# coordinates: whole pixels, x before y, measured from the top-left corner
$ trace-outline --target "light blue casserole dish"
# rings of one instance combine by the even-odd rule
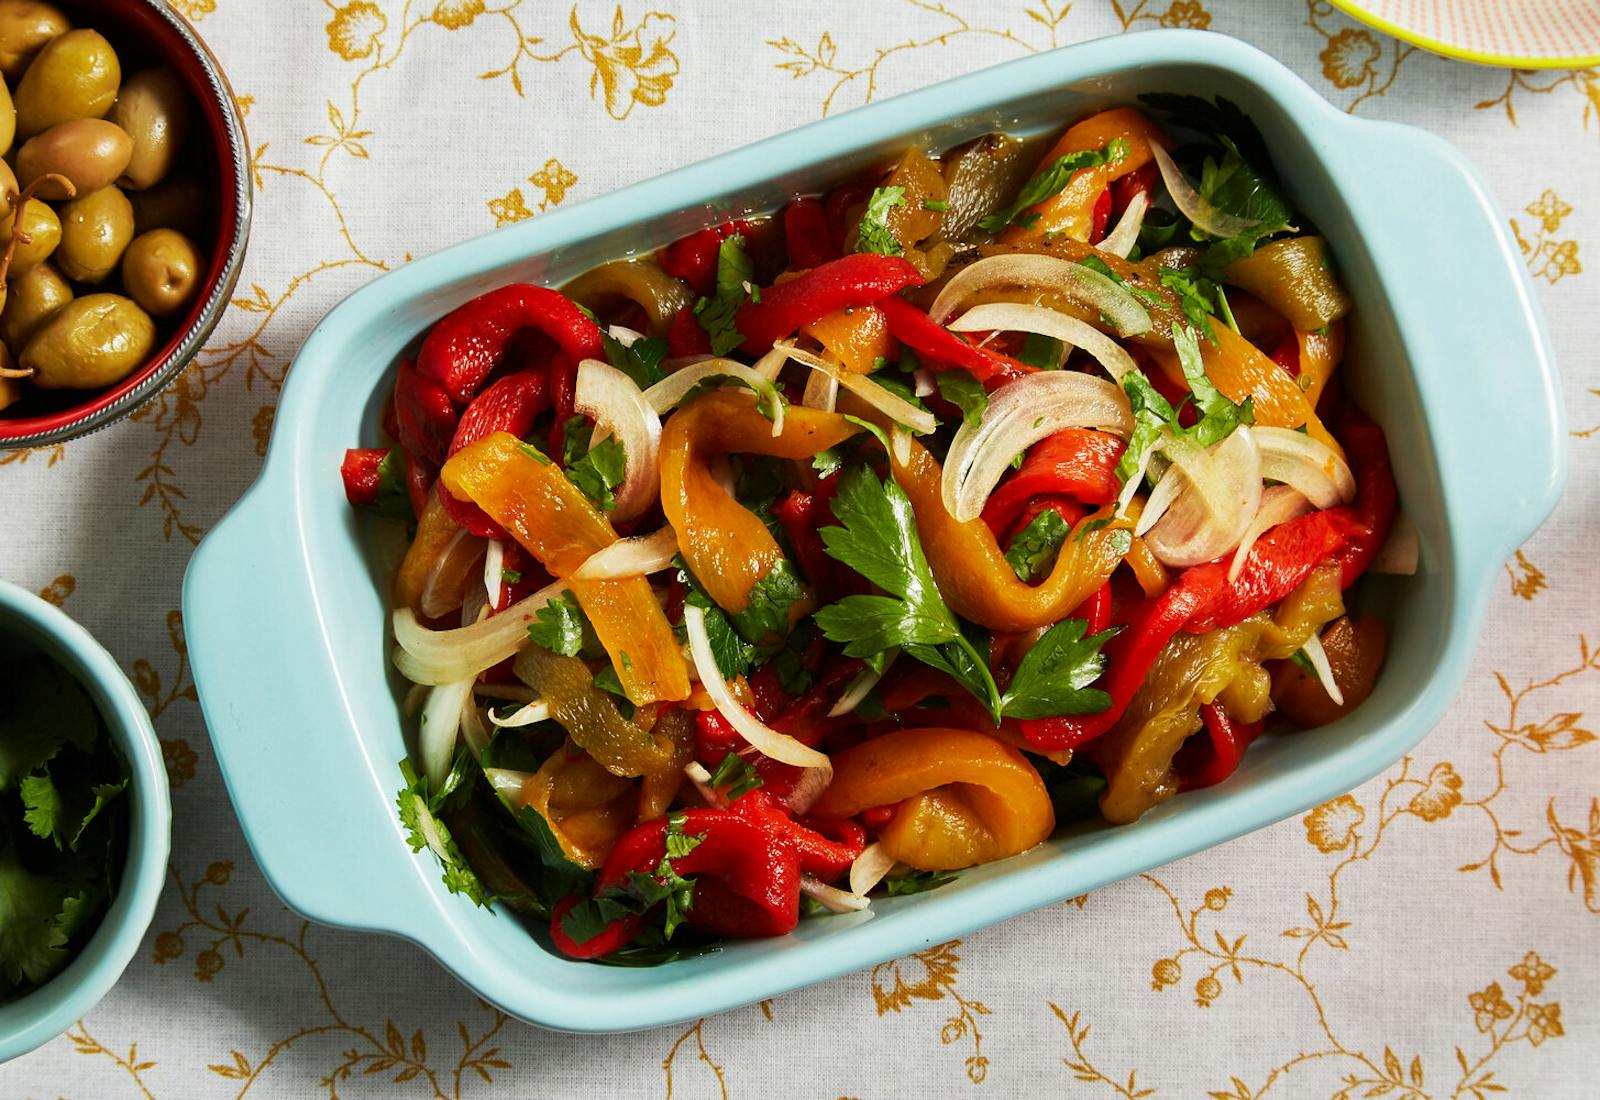
[[[1555,506],[1565,474],[1565,441],[1554,362],[1518,253],[1476,172],[1451,145],[1418,130],[1344,116],[1271,58],[1236,40],[1199,32],[1157,31],[1079,45],[989,69],[842,115],[451,248],[374,281],[331,311],[303,346],[284,392],[261,479],[198,549],[185,580],[184,611],[200,697],[223,772],[256,858],[285,903],[319,922],[396,934],[420,944],[481,996],[529,1022],[575,1031],[622,1031],[709,1014],[874,964],[1168,862],[1302,811],[1368,779],[1410,750],[1441,717],[1463,680],[1501,564]],[[439,316],[477,294],[515,280],[556,285],[602,261],[652,250],[687,232],[833,184],[913,144],[939,150],[989,131],[1038,132],[1151,90],[1223,95],[1239,103],[1261,127],[1294,200],[1328,238],[1355,303],[1344,376],[1362,404],[1387,430],[1404,507],[1419,529],[1422,567],[1415,578],[1377,580],[1392,633],[1387,666],[1371,698],[1350,718],[1318,730],[1259,743],[1228,783],[1168,801],[1132,826],[1074,832],[1009,861],[978,868],[939,892],[875,902],[875,912],[806,922],[787,939],[742,943],[653,971],[598,967],[557,957],[510,914],[494,914],[445,893],[435,862],[407,849],[393,809],[405,739],[388,654],[386,586],[370,531],[344,503],[337,471],[345,447],[376,440],[379,404],[395,360]]]

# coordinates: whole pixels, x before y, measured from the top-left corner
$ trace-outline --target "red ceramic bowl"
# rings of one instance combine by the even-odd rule
[[[189,89],[194,113],[184,162],[213,196],[204,227],[195,240],[206,263],[201,291],[185,316],[160,324],[164,338],[150,359],[121,382],[100,391],[47,391],[25,386],[25,397],[0,413],[0,447],[41,446],[84,435],[126,416],[167,386],[193,358],[220,320],[237,281],[248,237],[252,194],[247,142],[231,89],[218,64],[192,27],[162,0],[53,0],[77,26],[100,30],[115,46],[125,75],[157,65],[170,66]]]

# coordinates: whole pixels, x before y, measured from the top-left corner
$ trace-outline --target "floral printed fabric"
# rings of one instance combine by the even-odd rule
[[[1,573],[62,605],[107,643],[146,700],[162,740],[176,817],[170,884],[142,949],[113,993],[66,1035],[0,1070],[0,1096],[157,1097],[775,1096],[1363,1097],[1590,1097],[1600,1068],[1600,686],[1600,587],[1595,584],[1593,512],[1600,502],[1600,274],[1600,73],[1514,73],[1439,60],[1347,20],[1323,0],[976,0],[714,4],[675,0],[325,0],[172,0],[211,43],[247,113],[257,191],[254,239],[233,307],[190,372],[132,420],[63,448],[0,455],[3,510],[53,537],[11,540]],[[190,551],[257,473],[288,364],[316,319],[350,290],[416,255],[862,103],[1059,44],[1161,26],[1244,36],[1284,61],[1340,109],[1425,126],[1460,145],[1483,171],[1534,280],[1563,367],[1573,463],[1571,488],[1551,523],[1507,564],[1477,660],[1455,708],[1411,758],[1353,792],[1222,848],[963,939],[692,1026],[603,1039],[543,1033],[498,1016],[411,945],[306,925],[279,905],[250,859],[221,783],[196,704],[177,604]]]

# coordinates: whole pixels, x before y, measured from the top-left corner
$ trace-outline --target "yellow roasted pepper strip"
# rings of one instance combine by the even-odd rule
[[[893,858],[922,870],[952,870],[1001,859],[1023,852],[1047,838],[1055,825],[1051,799],[1037,772],[1019,751],[987,735],[971,730],[935,727],[896,730],[832,755],[834,776],[813,810],[820,816],[850,817],[872,807],[900,803],[894,817],[880,833],[879,842]]]
[[[496,432],[458,451],[446,463],[439,478],[448,491],[479,506],[558,578],[565,578],[595,552],[618,540],[608,521],[556,465],[536,449],[507,433]],[[645,577],[605,581],[568,581],[568,585],[591,622],[614,667],[626,695],[635,705],[684,699],[689,692],[687,667],[669,624]]]
[[[784,431],[774,438],[771,422],[757,411],[753,394],[717,390],[676,411],[664,426],[660,449],[661,501],[665,517],[677,533],[681,552],[692,573],[721,608],[735,614],[747,609],[752,588],[767,575],[784,555],[760,518],[735,500],[714,477],[709,466],[717,456],[729,453],[754,453],[789,459],[806,459],[855,435],[861,429],[837,414],[796,406],[785,408]],[[810,610],[804,600],[791,607],[791,621]]]
[[[1141,112],[1131,108],[1117,108],[1096,114],[1069,128],[1041,161],[1039,170],[1043,171],[1059,158],[1073,153],[1104,148],[1112,141],[1119,138],[1127,142],[1128,154],[1112,163],[1077,171],[1061,192],[1030,209],[1038,218],[1026,226],[1014,223],[1001,234],[1000,241],[1008,243],[1047,234],[1064,235],[1078,241],[1087,241],[1092,227],[1094,206],[1102,190],[1113,180],[1138,169],[1151,160],[1150,143],[1167,141],[1158,126]]]
[[[1330,324],[1325,331],[1296,331],[1300,352],[1300,370],[1298,382],[1308,404],[1315,408],[1342,357],[1345,339],[1344,320],[1338,320]]]
[[[1019,580],[989,527],[980,519],[958,522],[944,506],[940,488],[942,473],[939,462],[924,448],[913,440],[907,464],[894,463],[893,475],[913,506],[922,545],[944,601],[959,615],[994,631],[1020,632],[1055,623],[1065,617],[1106,581],[1122,558],[1120,550],[1126,537],[1115,524],[1088,531],[1089,516],[1063,544],[1050,574],[1035,586]]]
[[[587,869],[600,868],[617,838],[634,825],[635,791],[632,783],[607,771],[586,754],[569,754],[564,747],[556,749],[524,783],[511,800],[514,810],[532,806],[546,821],[567,857]]]

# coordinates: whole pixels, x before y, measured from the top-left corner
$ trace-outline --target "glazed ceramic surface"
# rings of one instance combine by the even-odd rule
[[[1591,0],[1410,0],[1331,0],[1341,11],[1384,32],[1431,51],[1457,59],[1482,64],[1523,68],[1576,68],[1600,63],[1600,7]]]
[[[142,701],[112,656],[81,626],[53,605],[5,581],[0,581],[0,637],[20,639],[69,671],[84,686],[131,772],[128,851],[120,887],[103,919],[83,950],[60,972],[39,989],[0,1006],[0,1063],[26,1053],[62,1033],[90,1010],[109,992],[133,957],[153,917],[165,876],[170,844],[171,811],[167,775],[160,746]]]
[[[1473,169],[1451,145],[1422,131],[1343,115],[1267,55],[1222,35],[1159,30],[1084,44],[1009,63],[817,123],[585,203],[561,208],[415,262],[362,288],[328,314],[303,345],[283,393],[262,477],[198,549],[185,580],[184,613],[200,700],[230,792],[257,861],[287,904],[320,922],[399,935],[419,943],[484,998],[531,1022],[574,1031],[618,1031],[706,1015],[863,967],[1084,892],[1277,821],[1353,787],[1398,759],[1439,720],[1462,681],[1501,564],[1555,506],[1565,474],[1565,434],[1548,343],[1517,249]],[[563,959],[511,914],[480,909],[444,891],[435,860],[408,849],[393,808],[408,731],[397,704],[403,686],[388,664],[388,569],[380,532],[345,504],[337,470],[346,446],[374,443],[393,364],[439,316],[477,294],[515,280],[556,285],[604,260],[651,251],[683,234],[847,179],[914,144],[938,150],[990,131],[1039,132],[1151,90],[1227,96],[1260,125],[1295,203],[1329,240],[1355,304],[1344,378],[1360,402],[1388,431],[1402,503],[1420,533],[1421,569],[1415,577],[1370,579],[1367,602],[1392,622],[1389,662],[1371,698],[1350,718],[1321,729],[1258,743],[1228,783],[1166,802],[1130,827],[1081,827],[1017,858],[973,870],[940,891],[874,902],[873,912],[806,921],[788,938],[738,944],[654,970],[608,968]],[[1440,271],[1472,269],[1473,279],[1440,279]],[[1399,169],[1413,185],[1389,185]]]

